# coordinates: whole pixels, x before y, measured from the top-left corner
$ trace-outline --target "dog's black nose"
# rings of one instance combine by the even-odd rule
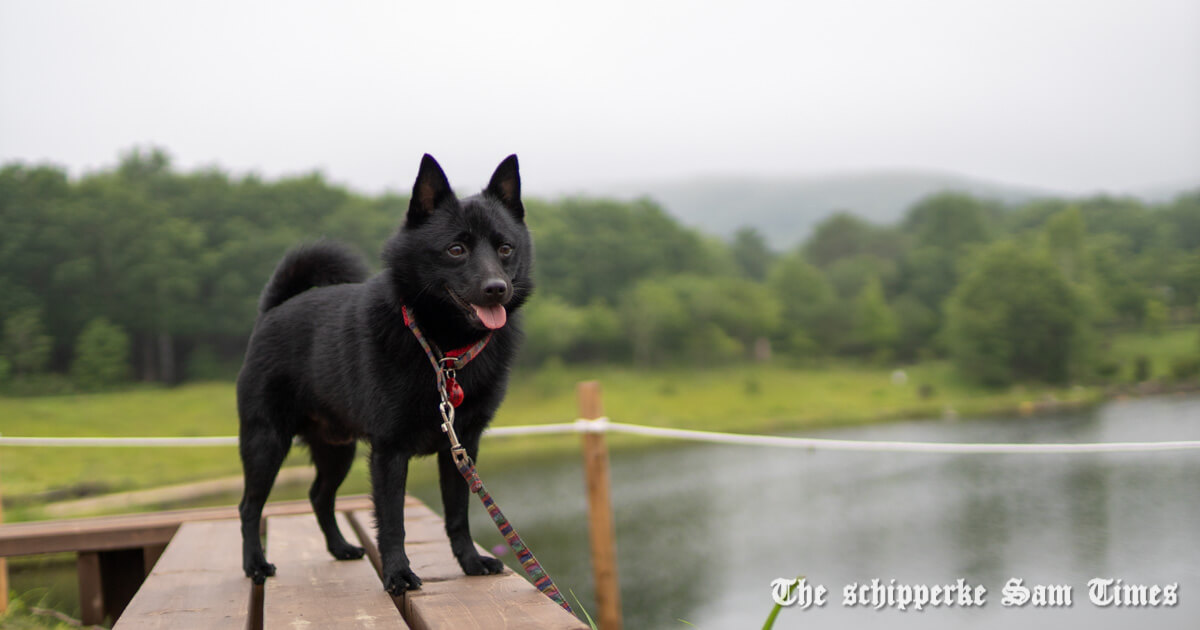
[[[506,298],[509,290],[509,283],[505,280],[501,278],[493,278],[486,281],[483,286],[483,293],[487,298],[496,302],[501,302]]]

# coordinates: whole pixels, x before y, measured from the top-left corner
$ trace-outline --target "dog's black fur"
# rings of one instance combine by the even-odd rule
[[[347,542],[334,520],[334,496],[352,464],[357,440],[370,442],[370,471],[385,589],[394,594],[422,585],[411,569],[404,547],[404,494],[410,457],[437,453],[447,535],[463,571],[471,575],[500,573],[503,564],[476,551],[468,526],[468,488],[451,459],[447,437],[440,431],[439,396],[431,363],[401,317],[401,304],[407,305],[428,339],[444,351],[472,344],[488,332],[476,306],[504,305],[510,317],[479,356],[457,374],[466,396],[456,415],[456,431],[471,458],[477,457],[480,436],[503,398],[511,365],[521,337],[513,314],[532,293],[532,243],[525,225],[516,155],[502,161],[484,192],[459,201],[436,160],[424,155],[404,223],[383,249],[384,271],[370,279],[363,261],[343,248],[324,242],[293,249],[280,263],[261,295],[259,314],[237,385],[241,453],[246,485],[240,506],[245,574],[259,584],[276,571],[266,560],[260,540],[261,513],[271,487],[295,435],[308,444],[317,473],[309,494],[329,551],[336,559],[360,559],[364,550]]]

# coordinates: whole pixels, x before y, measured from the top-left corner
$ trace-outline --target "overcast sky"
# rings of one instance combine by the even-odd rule
[[[519,153],[527,191],[582,191],[604,183],[703,174],[808,174],[880,168],[928,168],[1070,192],[1131,190],[1150,185],[1200,181],[1200,3],[1195,0],[1061,1],[892,0],[671,2],[214,2],[0,0],[0,161],[52,161],[79,172],[113,165],[120,150],[149,143],[167,148],[182,169],[214,164],[237,173],[253,170],[268,176],[322,169],[331,179],[368,192],[409,189],[422,152],[434,153],[460,190],[479,188],[505,154]]]

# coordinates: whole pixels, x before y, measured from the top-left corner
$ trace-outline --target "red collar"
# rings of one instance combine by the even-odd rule
[[[455,408],[463,401],[463,390],[456,380],[455,371],[461,369],[482,352],[492,337],[491,332],[475,343],[443,353],[429,340],[424,336],[406,305],[402,305],[402,314],[405,325],[410,329],[430,360],[436,374],[439,391],[444,400],[451,402]]]

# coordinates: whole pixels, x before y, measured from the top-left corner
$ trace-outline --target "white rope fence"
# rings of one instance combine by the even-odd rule
[[[723,444],[790,448],[817,451],[923,453],[960,454],[1063,454],[1200,450],[1200,440],[1144,442],[1088,443],[962,443],[848,440],[742,434],[657,427],[611,422],[606,417],[592,420],[582,419],[567,423],[492,428],[485,432],[485,436],[498,437],[599,432],[604,433],[624,433],[651,437]],[[211,437],[10,437],[0,436],[0,446],[83,447],[134,447],[234,446],[238,443],[235,436]]]
[[[57,447],[187,447],[200,446],[236,446],[238,442],[237,436],[203,437],[10,437],[0,436],[0,446]]]

